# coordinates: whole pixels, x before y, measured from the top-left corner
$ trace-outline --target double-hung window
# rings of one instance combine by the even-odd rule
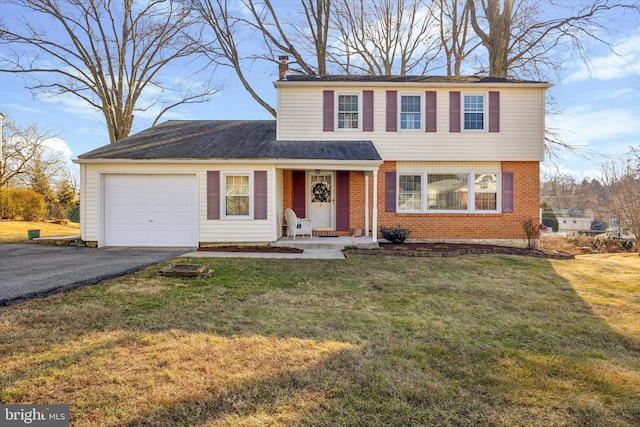
[[[405,175],[399,175],[398,182],[398,210],[403,211],[413,211],[418,212],[422,210],[422,174],[411,175],[407,174]]]
[[[338,129],[359,129],[360,127],[359,113],[360,107],[359,94],[338,94],[337,99],[337,115]]]
[[[250,180],[250,174],[246,173],[230,173],[224,175],[224,212],[226,217],[250,217],[250,201],[251,197]]]
[[[444,173],[437,172],[411,173],[398,173],[397,212],[496,212],[499,208],[499,174],[494,172],[466,172]]]
[[[474,190],[475,200],[475,211],[493,211],[497,210],[497,174],[493,173],[476,173],[475,176]]]
[[[400,130],[420,130],[422,121],[422,110],[421,112],[422,98],[420,95],[400,95]]]
[[[484,94],[464,94],[463,99],[463,118],[464,130],[485,130],[486,128],[485,122],[486,116],[486,102]]]

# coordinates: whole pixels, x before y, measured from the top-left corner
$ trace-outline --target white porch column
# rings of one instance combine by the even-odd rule
[[[378,186],[378,171],[377,169],[373,171],[373,200],[372,223],[372,240],[374,243],[377,242],[377,226],[378,204],[378,196],[377,198],[378,192],[377,188]]]
[[[368,191],[369,185],[369,172],[365,170],[364,174],[365,178],[365,232],[365,236],[369,237],[369,189]]]

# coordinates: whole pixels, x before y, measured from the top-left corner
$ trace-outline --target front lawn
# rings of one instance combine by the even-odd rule
[[[0,243],[18,243],[28,241],[28,230],[40,230],[40,237],[51,237],[76,235],[80,235],[80,224],[71,222],[65,225],[47,221],[24,221],[6,220],[0,220]]]
[[[235,425],[281,425],[636,426],[640,420],[640,262],[635,255],[580,256],[574,260],[551,260],[505,255],[469,255],[452,258],[360,257],[340,261],[191,258],[215,270],[214,279],[191,280],[161,277],[156,274],[166,263],[93,287],[0,308],[0,401],[4,403],[70,403],[72,425]]]

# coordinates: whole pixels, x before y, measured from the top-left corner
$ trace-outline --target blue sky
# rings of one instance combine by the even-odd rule
[[[562,69],[548,95],[557,111],[547,116],[547,125],[558,130],[565,142],[582,147],[587,159],[563,151],[553,162],[545,161],[542,167],[543,175],[559,172],[576,176],[599,177],[600,164],[606,159],[617,158],[629,151],[629,146],[640,146],[640,23],[637,16],[625,15],[615,22],[615,33],[600,35],[616,46],[616,55],[595,44],[589,52],[591,62],[587,67],[577,55],[570,54],[564,59]],[[25,88],[25,76],[2,73],[0,77],[0,112],[23,126],[36,121],[41,129],[48,129],[57,136],[51,144],[70,159],[108,143],[108,136],[101,113],[92,110],[80,100],[70,96],[48,98],[41,94],[34,95]],[[269,119],[273,118],[248,95],[229,70],[218,69],[214,81],[225,83],[224,90],[213,96],[207,103],[181,106],[164,115],[161,121],[172,119]],[[274,66],[264,70],[252,69],[252,81],[261,81],[260,92],[274,106],[276,93],[271,83],[277,78],[277,70]],[[137,112],[132,134],[150,127],[155,116]],[[180,71],[173,69],[166,73]]]

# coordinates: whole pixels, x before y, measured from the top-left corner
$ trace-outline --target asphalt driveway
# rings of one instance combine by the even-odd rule
[[[0,244],[0,307],[23,299],[46,295],[87,285],[96,284],[104,280],[138,271],[148,266],[191,252],[194,249],[116,248],[100,249],[52,246],[33,244]]]

